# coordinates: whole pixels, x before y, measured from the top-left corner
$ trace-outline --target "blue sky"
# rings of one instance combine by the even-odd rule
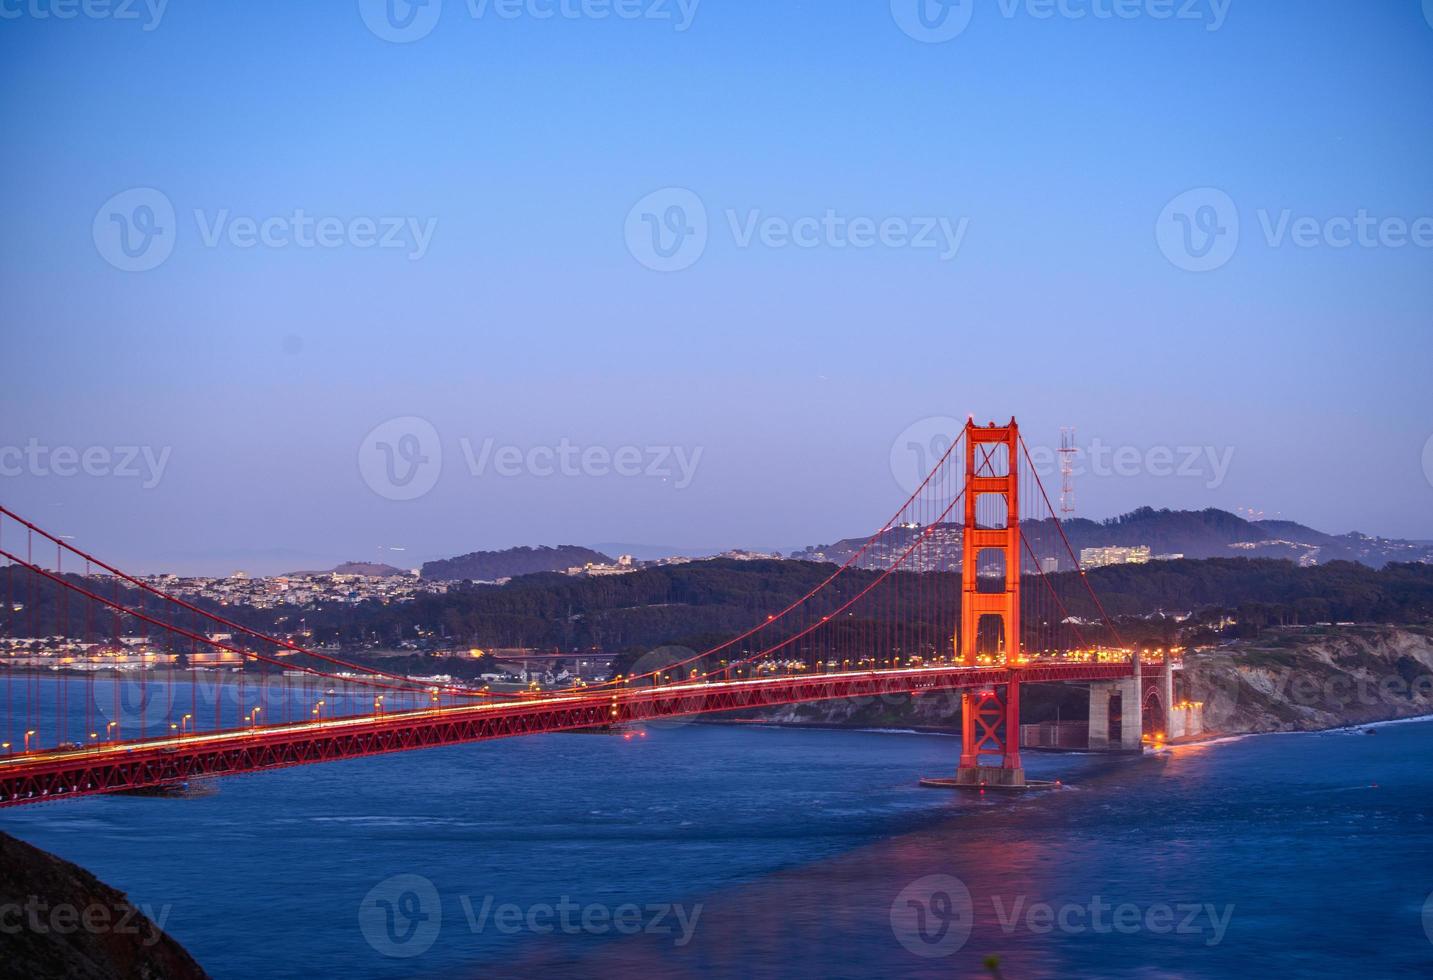
[[[903,499],[892,456],[941,417],[1019,418],[1031,443],[1051,444],[1072,425],[1082,446],[1130,447],[1141,460],[1126,473],[1081,474],[1079,512],[1099,519],[1139,506],[1250,508],[1330,529],[1433,539],[1433,248],[1406,240],[1433,212],[1433,22],[1418,1],[1134,2],[1071,0],[1055,5],[974,0],[968,27],[931,44],[900,29],[902,3],[703,0],[682,31],[653,0],[630,1],[639,18],[596,18],[576,0],[549,19],[545,0],[517,4],[514,18],[448,0],[424,37],[392,44],[367,27],[360,3],[168,5],[160,16],[55,18],[51,0],[6,0],[0,25],[0,110],[5,158],[0,237],[0,502],[139,568],[272,571],[313,561],[382,557],[397,563],[511,544],[637,542],[685,548],[803,545],[872,529]],[[706,214],[706,247],[682,269],[654,272],[628,225],[635,204],[673,187],[694,196]],[[153,269],[122,269],[112,200],[160,202],[173,206],[172,237]],[[1189,271],[1166,205],[1199,188],[1188,221],[1214,218],[1233,252],[1211,271]],[[412,434],[435,478],[412,500],[384,485],[379,443],[398,448],[410,417],[432,427]],[[822,230],[804,247],[782,244],[781,230],[828,214],[894,230],[867,248]],[[560,448],[642,454],[626,476],[594,463],[548,474],[541,462]],[[72,477],[12,450],[105,450]],[[334,247],[298,245],[297,212],[338,222]],[[909,242],[941,219],[962,232],[953,256]],[[1150,452],[1208,451],[1194,472],[1164,474]],[[486,445],[522,456],[512,476],[468,464]],[[1373,222],[1366,242],[1339,248],[1338,220]],[[246,245],[244,220],[270,223],[272,244]],[[132,445],[163,468],[119,464]],[[1295,244],[1291,223],[1306,219],[1307,246]]]

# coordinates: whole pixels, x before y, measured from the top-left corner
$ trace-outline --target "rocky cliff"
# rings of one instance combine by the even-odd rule
[[[1191,699],[1204,701],[1207,728],[1228,733],[1316,730],[1433,714],[1433,628],[1366,627],[1291,628],[1267,631],[1256,641],[1242,641],[1187,656],[1184,680]]]
[[[83,869],[0,832],[0,977],[28,980],[192,980],[208,977],[191,956],[149,917],[129,902],[124,894],[104,884]]]
[[[1206,727],[1210,732],[1227,734],[1315,730],[1433,714],[1433,628],[1359,626],[1268,629],[1257,641],[1242,641],[1188,654],[1177,696],[1204,702]],[[959,695],[944,693],[911,698],[906,696],[799,704],[764,713],[759,719],[773,723],[852,727],[957,730]],[[1040,685],[1022,690],[1022,716],[1026,723],[1087,717],[1087,695],[1078,686]]]

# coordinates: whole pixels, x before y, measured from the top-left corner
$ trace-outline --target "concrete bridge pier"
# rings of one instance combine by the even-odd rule
[[[1133,676],[1122,680],[1090,683],[1088,734],[1088,748],[1093,751],[1142,752],[1144,686],[1140,659],[1137,654],[1133,659]],[[1112,733],[1113,710],[1117,703],[1120,722],[1118,733]],[[1167,664],[1163,673],[1170,674]]]

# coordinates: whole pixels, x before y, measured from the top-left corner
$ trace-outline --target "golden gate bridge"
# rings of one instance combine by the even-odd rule
[[[470,742],[835,699],[959,692],[963,745],[953,778],[926,782],[957,786],[1025,787],[1020,751],[1020,691],[1028,683],[1091,683],[1103,696],[1092,699],[1091,740],[1107,741],[1112,700],[1123,718],[1115,744],[1137,749],[1145,729],[1163,733],[1171,705],[1173,662],[1127,648],[1080,566],[1013,418],[1007,425],[968,423],[894,515],[804,595],[716,646],[650,669],[562,689],[509,693],[383,671],[254,628],[132,576],[0,505],[0,564],[8,632],[73,640],[80,651],[48,672],[5,665],[0,706],[0,808],[116,792],[156,790],[200,779]],[[136,669],[115,669],[125,645],[151,645],[155,634],[169,638],[165,656],[141,654]],[[1076,600],[1095,615],[1071,615]]]

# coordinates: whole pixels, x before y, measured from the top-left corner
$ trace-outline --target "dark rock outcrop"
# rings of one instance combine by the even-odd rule
[[[0,977],[28,980],[192,980],[208,977],[187,951],[130,902],[125,895],[98,880],[86,870],[0,832]]]

